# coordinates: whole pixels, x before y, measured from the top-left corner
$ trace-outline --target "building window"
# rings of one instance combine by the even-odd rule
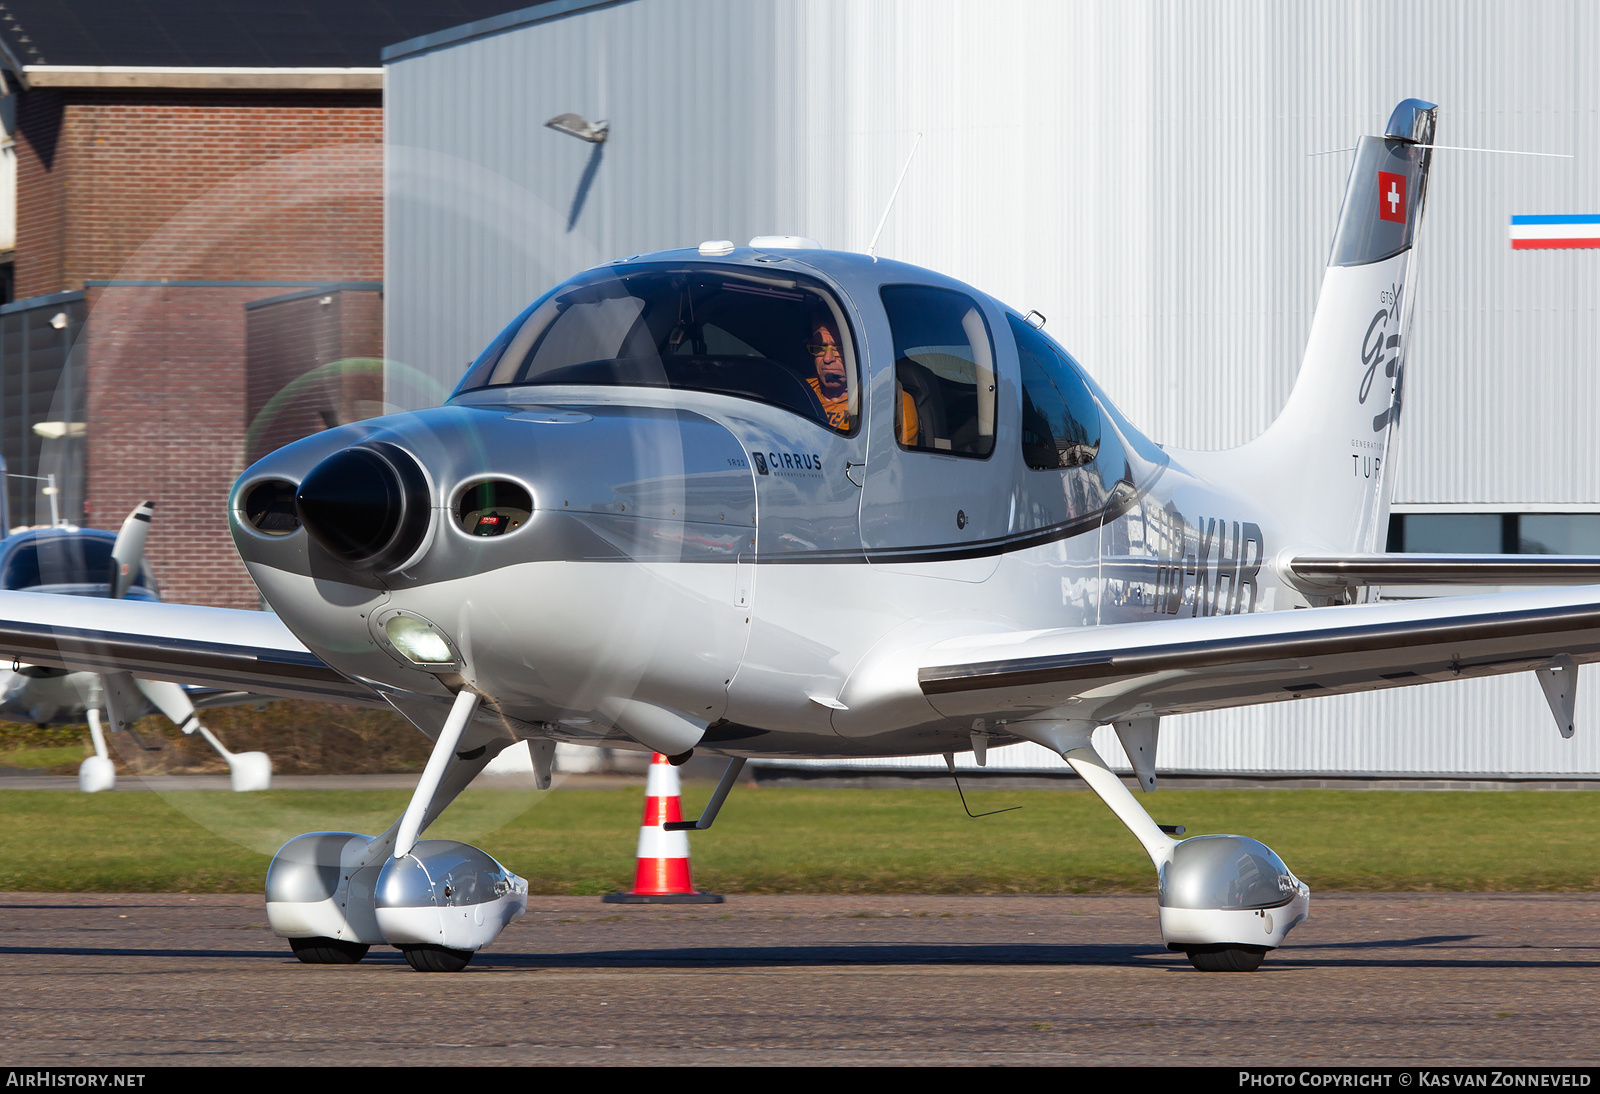
[[[29,298],[0,306],[0,469],[5,472],[0,521],[16,528],[51,524],[53,516],[71,523],[85,522],[85,459],[87,438],[84,343],[87,308],[81,290]],[[51,477],[57,494],[48,494]]]
[[[1387,549],[1392,552],[1427,553],[1600,555],[1600,513],[1422,513],[1393,514],[1390,520]]]

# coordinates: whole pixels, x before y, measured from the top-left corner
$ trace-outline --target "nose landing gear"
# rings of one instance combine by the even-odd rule
[[[454,949],[442,946],[423,944],[414,945],[401,945],[399,948],[412,968],[424,972],[458,972],[470,962],[474,951]]]
[[[369,944],[326,937],[291,937],[289,941],[293,954],[304,964],[355,964],[364,958],[370,949]]]
[[[511,922],[526,912],[528,884],[481,849],[454,841],[415,838],[510,741],[471,724],[478,697],[464,691],[434,729],[436,747],[406,813],[380,837],[346,833],[310,833],[292,839],[279,850],[268,870],[266,888],[268,922],[275,933],[288,939],[297,959],[309,964],[349,964],[361,961],[372,944],[387,943],[400,949],[414,970],[429,972],[459,972]],[[406,709],[408,718],[426,708]]]

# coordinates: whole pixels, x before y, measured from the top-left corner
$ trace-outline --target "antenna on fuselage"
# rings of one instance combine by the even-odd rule
[[[967,804],[956,771],[953,752],[947,752],[942,754],[954,783],[964,809],[970,818],[976,819],[1005,812],[1019,810],[1022,806],[1015,806],[992,810],[981,813],[973,813]]]
[[[910,152],[885,209],[869,244],[867,254],[875,259],[875,247],[899,192],[923,134],[919,131],[916,135]]]
[[[1568,154],[1458,146],[1449,146],[1433,144],[1420,144],[1415,146],[1421,149],[1459,151],[1495,154],[1500,154],[1573,159],[1574,155]],[[1328,155],[1344,152],[1352,152],[1356,150],[1355,145],[1347,148],[1332,149],[1307,153],[1308,157]]]

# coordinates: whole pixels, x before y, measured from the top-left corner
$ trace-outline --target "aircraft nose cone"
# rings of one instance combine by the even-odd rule
[[[413,456],[393,444],[374,442],[342,450],[318,463],[303,480],[295,498],[301,522],[311,537],[332,555],[355,570],[389,569],[405,561],[420,545],[428,530],[430,503],[427,481]]]

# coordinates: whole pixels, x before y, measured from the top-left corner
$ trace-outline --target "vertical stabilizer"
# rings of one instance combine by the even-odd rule
[[[1424,207],[1437,109],[1430,103],[1408,98],[1395,109],[1382,137],[1363,137],[1358,144],[1302,366],[1290,398],[1274,424],[1254,442],[1236,451],[1248,462],[1253,486],[1282,516],[1293,546],[1351,552],[1381,551],[1384,547],[1393,479],[1393,452],[1401,410],[1406,349],[1416,292],[1414,249]]]

